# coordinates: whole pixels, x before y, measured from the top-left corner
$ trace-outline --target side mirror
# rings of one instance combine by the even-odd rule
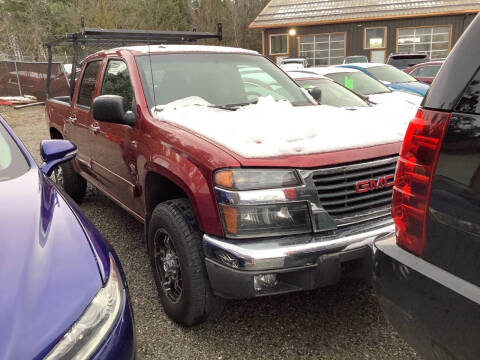
[[[314,87],[308,90],[311,96],[320,104],[322,95],[322,93],[321,89],[317,87]]]
[[[41,156],[44,162],[40,167],[40,169],[46,176],[50,176],[56,167],[61,164],[69,161],[74,158],[77,152],[77,146],[70,141],[66,140],[43,140],[40,146],[40,150]]]
[[[95,98],[93,102],[92,108],[93,118],[98,121],[114,123],[132,126],[134,126],[136,122],[136,118],[135,114],[131,111],[126,111],[125,113],[123,102],[123,97],[116,95],[102,95]]]

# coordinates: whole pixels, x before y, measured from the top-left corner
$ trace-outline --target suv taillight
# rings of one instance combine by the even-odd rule
[[[422,255],[425,247],[426,225],[432,182],[444,134],[449,122],[450,113],[420,109],[409,125],[402,146],[397,166],[395,182],[393,190],[392,213],[395,224],[397,244],[409,251],[418,255]]]

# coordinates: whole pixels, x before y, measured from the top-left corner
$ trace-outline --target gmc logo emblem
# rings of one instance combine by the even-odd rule
[[[388,187],[392,187],[394,184],[394,175],[385,175],[387,176],[380,177],[377,179],[372,179],[361,181],[356,182],[356,192],[358,193],[362,193],[375,190],[382,189]]]

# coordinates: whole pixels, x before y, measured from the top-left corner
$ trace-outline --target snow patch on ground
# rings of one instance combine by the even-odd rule
[[[367,108],[360,108],[350,110],[323,105],[317,106],[292,106],[288,101],[276,101],[271,97],[260,98],[257,104],[248,105],[235,111],[222,110],[206,106],[206,101],[195,97],[178,101],[167,105],[160,111],[155,112],[157,119],[180,125],[208,138],[246,158],[259,158],[289,155],[299,155],[359,148],[402,141],[409,122],[419,106],[402,101],[393,107],[394,103],[382,104]]]

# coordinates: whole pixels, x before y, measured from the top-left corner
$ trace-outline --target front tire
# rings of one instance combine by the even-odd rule
[[[209,283],[204,261],[204,257],[201,245],[201,234],[198,229],[192,207],[187,199],[175,199],[156,205],[149,222],[148,233],[148,250],[160,300],[167,315],[176,322],[188,326],[196,325],[220,313],[223,309],[224,301],[212,293]]]
[[[57,183],[59,184],[70,197],[78,203],[82,202],[86,194],[87,187],[87,183],[85,179],[78,174],[74,169],[71,161],[60,165],[59,170],[55,174]]]

